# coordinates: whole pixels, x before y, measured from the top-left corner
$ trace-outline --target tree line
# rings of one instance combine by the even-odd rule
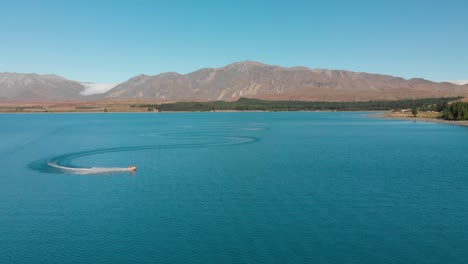
[[[417,108],[421,111],[442,111],[448,102],[460,99],[462,97],[452,97],[448,98],[438,98],[410,99],[387,101],[338,102],[323,102],[301,101],[274,101],[244,98],[241,98],[236,101],[229,102],[225,101],[195,102],[181,102],[158,104],[147,104],[133,105],[130,107],[145,107],[149,109],[162,112],[167,111],[199,111],[203,112],[210,111],[226,111],[230,110],[237,111],[360,111],[383,110],[406,109]]]
[[[454,103],[445,105],[445,107],[442,113],[442,117],[447,120],[458,120],[456,121],[464,120],[468,120],[468,103],[459,101]]]

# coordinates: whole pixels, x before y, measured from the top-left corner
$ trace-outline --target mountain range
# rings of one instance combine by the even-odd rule
[[[385,75],[340,70],[312,69],[304,67],[284,67],[264,64],[257,62],[246,61],[234,63],[220,68],[204,68],[188,74],[181,74],[173,72],[162,73],[154,76],[144,75],[138,75],[116,86],[104,93],[95,95],[86,95],[89,87],[96,87],[87,83],[72,81],[56,75],[21,74],[15,73],[0,73],[0,101],[51,101],[58,100],[123,99],[131,99],[160,101],[190,101],[235,100],[241,97],[275,100],[345,101],[391,100],[436,97],[461,96],[468,96],[468,84],[462,85],[446,82],[433,82],[419,78],[407,79]]]
[[[48,100],[48,101],[55,100],[78,100],[84,98],[81,94],[85,87],[78,82],[72,81],[56,75],[51,74],[47,75],[31,74],[10,73],[0,73],[0,101],[22,101],[35,100],[39,101]]]

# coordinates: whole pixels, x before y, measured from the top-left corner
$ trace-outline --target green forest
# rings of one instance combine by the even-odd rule
[[[442,113],[442,117],[447,120],[458,120],[456,121],[463,120],[468,120],[468,103],[462,102],[457,102],[450,104],[446,104]]]
[[[449,102],[460,99],[460,97],[451,97],[449,98],[404,99],[406,100],[380,101],[348,102],[322,102],[300,101],[271,101],[254,99],[242,98],[236,101],[231,102],[221,101],[199,102],[182,102],[158,104],[151,104],[133,105],[133,107],[147,107],[149,111],[158,111],[162,112],[167,111],[223,111],[231,110],[238,111],[360,111],[383,110],[391,110],[417,108],[421,111],[433,111],[442,112]]]

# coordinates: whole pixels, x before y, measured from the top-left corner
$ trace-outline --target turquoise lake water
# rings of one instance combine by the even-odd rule
[[[297,113],[284,113],[46,114],[0,114],[0,263],[361,263],[468,263],[468,128],[423,122],[387,120],[366,118],[369,113]],[[131,165],[138,166],[138,172],[120,171]]]

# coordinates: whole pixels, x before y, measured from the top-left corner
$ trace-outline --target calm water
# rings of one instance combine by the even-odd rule
[[[446,125],[407,121],[392,121],[366,118],[367,113],[184,113],[180,114],[58,114],[0,115],[0,263],[370,263],[468,263],[468,128]],[[131,164],[139,168],[136,173],[121,171]]]

